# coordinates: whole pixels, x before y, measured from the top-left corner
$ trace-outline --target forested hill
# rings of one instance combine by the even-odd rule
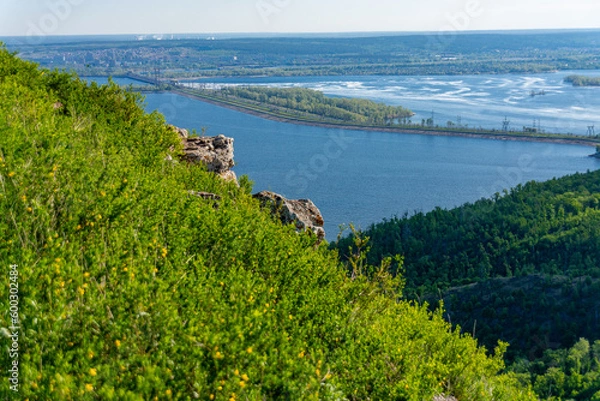
[[[574,276],[589,275],[600,278],[600,170],[583,174],[578,174],[542,183],[532,182],[496,196],[492,199],[485,199],[450,210],[437,209],[430,212],[395,218],[373,225],[362,234],[371,238],[371,251],[368,256],[370,262],[375,263],[386,256],[399,254],[404,256],[407,288],[410,292],[420,294],[497,277],[510,277],[538,273]],[[335,245],[345,254],[352,241],[347,237]]]
[[[511,375],[502,374],[504,344],[492,357],[471,338],[451,329],[440,314],[398,299],[401,280],[391,279],[384,266],[373,274],[347,274],[346,268],[325,245],[317,246],[315,237],[279,223],[251,197],[248,180],[241,180],[241,188],[207,172],[205,168],[176,161],[183,151],[179,137],[159,113],[145,114],[139,96],[116,87],[89,85],[71,75],[38,69],[0,48],[0,259],[3,275],[0,281],[0,333],[4,351],[0,353],[0,399],[61,400],[398,400],[421,401],[453,396],[461,400],[533,400],[537,397]],[[212,201],[190,195],[191,191],[207,191],[217,195]]]

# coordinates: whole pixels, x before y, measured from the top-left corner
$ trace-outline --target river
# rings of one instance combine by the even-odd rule
[[[590,147],[572,145],[389,133],[346,130],[294,125],[263,119],[169,93],[146,94],[146,107],[148,111],[158,110],[164,114],[168,122],[200,133],[204,127],[207,135],[225,134],[235,139],[235,170],[238,175],[246,174],[255,182],[254,191],[271,190],[290,198],[308,198],[314,201],[324,215],[327,238],[334,241],[341,224],[353,223],[358,227],[366,228],[371,224],[396,215],[431,210],[436,207],[450,208],[485,197],[531,180],[545,181],[552,178],[599,168],[600,160],[588,157],[594,150]],[[339,78],[337,82],[330,78],[317,77],[301,79],[334,95],[359,95],[381,100],[385,89],[376,94],[359,89],[375,85],[376,77]],[[498,87],[502,80],[510,79],[515,82],[538,79],[514,76],[480,76],[476,77],[386,77],[387,83],[378,84],[384,88],[393,80],[422,80],[430,85],[455,86],[473,79],[482,84],[491,80]],[[431,102],[450,115],[456,103],[464,115],[483,115],[490,104],[504,104],[504,99],[489,97],[479,105],[432,97]],[[290,85],[289,79],[258,79],[265,85],[267,80]],[[599,101],[594,98],[585,114],[600,107]],[[577,125],[575,112],[569,124],[558,118],[557,124]],[[577,107],[568,102],[560,106],[562,111]],[[536,102],[538,97],[531,100],[524,92],[522,102]],[[129,80],[116,79],[118,84],[131,84]],[[425,97],[422,102],[430,108]],[[521,113],[531,113],[528,108]],[[590,88],[582,88],[586,94]],[[496,94],[502,97],[505,91]]]

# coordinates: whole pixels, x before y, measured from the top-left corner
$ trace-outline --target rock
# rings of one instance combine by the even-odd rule
[[[204,192],[193,191],[189,191],[189,194],[203,199],[217,200],[221,200],[222,198],[218,195],[212,193]]]
[[[188,130],[184,129],[171,125],[170,124],[170,128],[172,128],[178,134],[181,139],[186,139],[189,137],[189,133]]]
[[[308,199],[294,200],[289,200],[278,194],[267,191],[263,191],[252,196],[259,201],[263,207],[270,207],[272,214],[279,217],[283,224],[294,224],[298,231],[310,230],[314,232],[320,241],[325,238],[324,221],[321,213],[314,203]]]
[[[457,399],[455,397],[451,396],[438,395],[433,398],[433,401],[457,401]]]
[[[234,171],[229,170],[229,171],[222,173],[219,174],[220,177],[224,180],[229,182],[233,182],[237,183],[237,177]]]
[[[228,138],[222,135],[215,137],[202,137],[182,138],[184,146],[184,159],[192,163],[202,163],[206,165],[209,172],[214,172],[221,175],[230,171],[234,164],[233,138]]]

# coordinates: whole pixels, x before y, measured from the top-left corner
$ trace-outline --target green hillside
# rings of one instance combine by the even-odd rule
[[[342,239],[331,247],[340,249],[342,261],[362,249],[370,249],[367,259],[370,264],[394,255],[402,255],[404,263],[397,270],[406,280],[405,294],[408,298],[428,303],[436,310],[439,301],[443,300],[443,316],[455,326],[472,335],[490,349],[500,340],[512,344],[506,356],[511,363],[509,370],[517,372],[525,383],[533,383],[535,392],[545,400],[600,400],[600,170],[539,183],[532,182],[501,194],[450,210],[437,209],[429,213],[392,219],[372,226],[365,231]]]
[[[251,198],[247,179],[240,188],[225,182],[200,167],[169,161],[168,153],[176,160],[181,148],[177,134],[165,125],[163,116],[143,113],[138,96],[113,86],[88,85],[71,75],[41,70],[0,49],[0,259],[4,276],[0,290],[0,333],[4,350],[11,351],[17,323],[18,351],[0,353],[0,398],[40,400],[313,400],[430,400],[444,393],[462,400],[527,400],[535,398],[510,375],[501,374],[504,344],[492,358],[469,337],[458,333],[437,313],[398,299],[401,281],[390,278],[384,265],[372,275],[351,275],[325,245],[315,246],[315,238],[279,224]],[[210,191],[222,197],[218,204],[188,195],[190,190]],[[18,283],[18,321],[10,314],[12,282]],[[8,368],[18,361],[18,386],[11,389]]]
[[[437,209],[431,212],[391,219],[372,226],[363,233],[371,239],[370,263],[375,263],[386,256],[400,254],[404,257],[407,288],[414,296],[497,277],[521,276],[538,273],[576,277],[588,275],[595,278],[600,278],[600,170],[584,174],[578,174],[542,183],[531,182],[504,193],[450,210]],[[352,242],[352,238],[344,238],[336,245],[345,255]]]

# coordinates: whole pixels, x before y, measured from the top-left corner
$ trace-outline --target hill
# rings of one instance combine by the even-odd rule
[[[371,239],[368,261],[374,263],[388,256],[398,254],[404,256],[407,290],[415,296],[493,278],[541,274],[600,277],[600,174],[600,170],[551,180],[543,183],[531,182],[490,198],[449,210],[436,209],[432,212],[394,218],[372,226],[362,234]],[[346,256],[354,238],[348,237],[334,245]]]
[[[368,399],[431,400],[435,397],[454,396],[461,400],[531,400],[535,397],[511,375],[502,373],[504,344],[491,356],[471,338],[452,329],[439,314],[398,298],[402,282],[386,273],[388,265],[367,269],[370,274],[347,274],[347,269],[325,245],[317,246],[313,234],[297,234],[294,227],[281,225],[251,197],[249,180],[241,179],[241,187],[224,181],[204,168],[179,161],[182,149],[178,135],[158,113],[146,114],[141,107],[141,97],[113,86],[88,85],[71,74],[42,70],[0,49],[0,260],[4,268],[0,298],[0,334],[11,339],[0,357],[1,374],[0,391],[1,399],[124,400],[198,399],[209,400],[363,400]],[[220,196],[218,201],[191,196],[189,191],[206,191]]]

